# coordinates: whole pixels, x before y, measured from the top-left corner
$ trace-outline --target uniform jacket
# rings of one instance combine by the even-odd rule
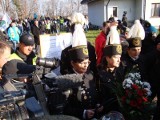
[[[101,101],[101,105],[105,106],[104,107],[104,112],[107,113],[111,111],[119,111],[119,107],[118,103],[117,98],[113,90],[114,89],[117,87],[115,85],[117,82],[121,84],[123,80],[123,71],[119,68],[115,68],[115,70],[111,72],[109,69],[105,70],[106,69],[102,69],[98,71],[99,77],[99,98]]]
[[[131,71],[135,65],[136,66],[138,67],[138,71],[136,72],[140,72],[141,77],[142,81],[147,81],[148,79],[147,75],[146,74],[144,60],[143,56],[138,56],[140,57],[136,60],[134,60],[126,53],[127,54],[123,54],[123,56],[121,58],[122,65],[124,68],[124,73],[125,75],[130,72],[131,72]]]
[[[82,84],[77,88],[73,88],[72,91],[72,95],[71,93],[69,97],[68,97],[66,105],[64,109],[64,114],[65,114],[77,117],[78,118],[83,119],[83,114],[84,110],[90,109],[94,109],[96,108],[97,100],[97,94],[95,82],[93,75],[91,72],[86,72],[88,73],[84,74],[83,78],[84,82],[82,82]]]

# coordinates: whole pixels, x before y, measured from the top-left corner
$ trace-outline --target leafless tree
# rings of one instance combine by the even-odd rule
[[[47,0],[40,0],[44,2],[43,3],[39,3],[38,0],[0,0],[0,5],[4,14],[6,11],[8,14],[14,18],[17,18],[15,17],[17,14],[18,18],[31,17],[33,17],[33,14],[36,13],[38,14],[36,15],[41,15],[53,17],[58,16],[69,16],[74,12],[83,12],[81,13],[86,14],[87,12],[87,7],[83,5],[80,4],[81,0]]]
[[[44,3],[46,7],[45,10],[44,14],[45,12],[47,16],[69,16],[74,12],[78,12],[87,13],[87,7],[83,7],[87,5],[82,5],[80,4],[81,0],[64,0],[66,1],[62,0],[64,1],[60,0],[48,0]],[[83,11],[84,9],[85,11],[85,12]],[[44,10],[44,7],[43,8]]]
[[[11,1],[9,0],[0,0],[0,2],[3,12],[8,12],[9,10]]]

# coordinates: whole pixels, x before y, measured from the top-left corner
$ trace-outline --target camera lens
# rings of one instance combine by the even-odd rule
[[[36,63],[37,65],[42,66],[48,68],[57,68],[59,65],[59,59],[53,58],[37,58]]]
[[[36,63],[37,65],[44,66],[45,64],[45,59],[43,58],[37,58]]]

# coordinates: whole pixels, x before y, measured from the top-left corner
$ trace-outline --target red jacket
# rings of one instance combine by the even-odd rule
[[[101,32],[97,37],[95,41],[95,50],[97,58],[97,64],[98,66],[101,62],[102,57],[103,53],[103,48],[105,47],[106,43],[106,36],[102,30]]]

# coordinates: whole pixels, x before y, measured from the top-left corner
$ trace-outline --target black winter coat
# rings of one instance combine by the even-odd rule
[[[99,93],[100,97],[99,95],[101,102],[101,106],[102,105],[104,106],[104,110],[105,114],[111,111],[120,111],[116,95],[113,89],[117,88],[115,87],[116,83],[121,84],[122,84],[123,80],[123,71],[118,68],[115,68],[115,70],[111,72],[110,70],[105,70],[103,69],[98,72],[99,74]]]
[[[31,31],[34,37],[34,38],[36,45],[40,45],[40,43],[39,36],[41,32],[40,33],[40,28],[39,28],[35,25],[34,24],[31,28]]]

